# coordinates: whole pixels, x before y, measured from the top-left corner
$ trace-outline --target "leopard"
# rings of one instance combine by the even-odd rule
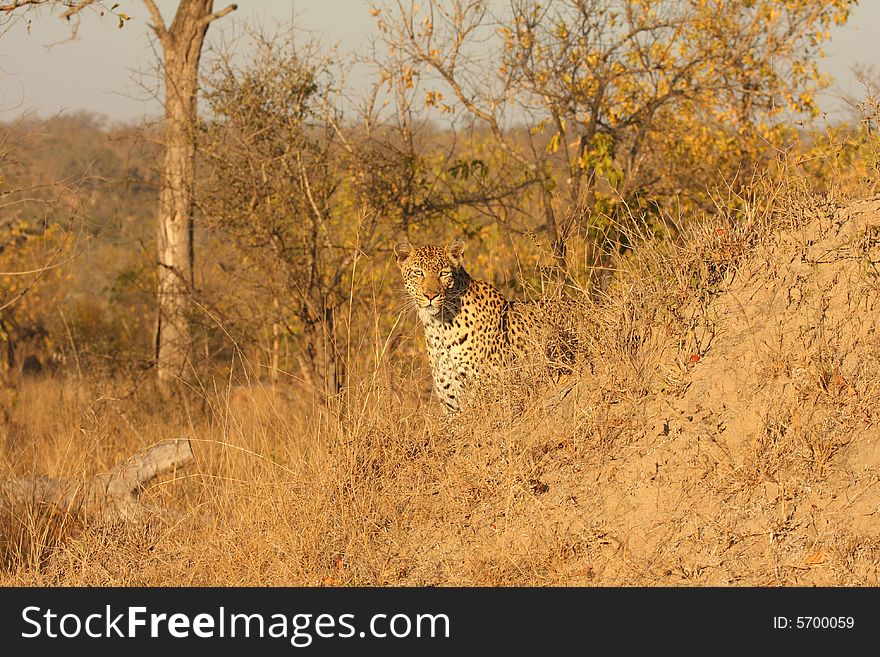
[[[491,380],[493,375],[521,361],[539,345],[557,345],[548,356],[561,356],[567,368],[572,362],[576,338],[564,320],[574,318],[570,308],[548,299],[528,300],[510,300],[492,284],[472,277],[464,266],[465,241],[456,238],[444,245],[428,244],[417,247],[407,241],[394,244],[393,251],[409,299],[415,307],[424,329],[425,342],[433,380],[433,392],[448,413],[459,414]]]

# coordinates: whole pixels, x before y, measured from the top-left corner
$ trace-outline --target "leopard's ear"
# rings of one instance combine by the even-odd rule
[[[393,250],[398,265],[402,266],[405,261],[409,258],[415,248],[408,242],[399,242],[394,245]]]
[[[462,265],[465,246],[465,243],[460,239],[454,239],[447,244],[446,249],[446,253],[452,263],[457,267]]]

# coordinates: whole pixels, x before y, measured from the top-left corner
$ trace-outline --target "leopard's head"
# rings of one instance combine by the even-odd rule
[[[462,266],[464,247],[464,242],[456,238],[444,247],[432,245],[415,247],[408,242],[397,243],[394,247],[394,253],[403,278],[404,284],[408,293],[420,312],[430,317],[438,317],[466,274]]]

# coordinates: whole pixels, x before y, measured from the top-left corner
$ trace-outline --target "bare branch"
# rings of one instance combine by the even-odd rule
[[[69,7],[61,16],[62,19],[68,20],[90,5],[95,4],[99,0],[80,0]]]
[[[226,7],[218,12],[213,13],[208,15],[201,19],[200,25],[205,25],[210,23],[215,20],[223,17],[227,15],[233,11],[237,10],[237,4],[231,4]]]
[[[0,4],[0,12],[8,13],[27,6],[36,6],[44,4],[49,0],[16,0],[10,3]]]
[[[154,0],[143,0],[152,18],[153,22],[150,26],[160,39],[164,43],[168,36],[167,28],[160,12]]]
[[[99,0],[68,0],[64,1],[54,0],[13,0],[15,1],[0,4],[0,12],[9,13],[25,7],[35,7],[43,5],[55,5],[60,4],[68,8],[60,16],[67,21],[89,6],[99,2]]]

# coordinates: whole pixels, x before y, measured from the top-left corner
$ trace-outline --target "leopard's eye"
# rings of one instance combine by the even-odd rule
[[[441,277],[446,278],[450,277],[452,274],[451,270],[444,270],[442,271],[441,272]]]
[[[424,272],[420,269],[415,269],[413,270],[412,271],[413,275],[420,277],[424,277]]]

